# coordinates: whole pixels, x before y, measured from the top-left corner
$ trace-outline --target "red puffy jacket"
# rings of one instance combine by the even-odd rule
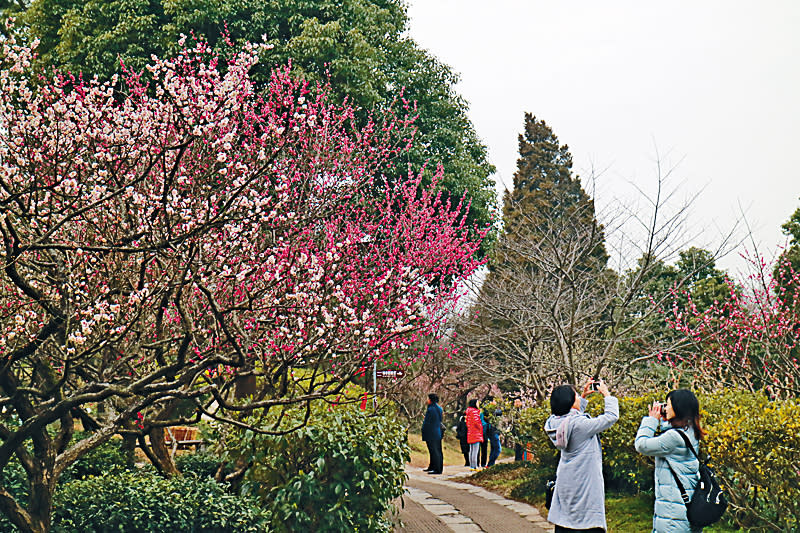
[[[467,442],[470,444],[478,442],[483,442],[483,428],[480,417],[481,412],[478,408],[468,407],[466,411],[467,437]]]

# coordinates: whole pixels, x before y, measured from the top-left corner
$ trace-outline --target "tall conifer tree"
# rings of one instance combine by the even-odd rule
[[[505,192],[503,211],[504,230],[503,235],[513,249],[513,243],[544,236],[552,233],[556,226],[564,226],[556,223],[560,219],[572,219],[572,232],[586,232],[595,234],[594,239],[597,243],[586,259],[586,265],[599,269],[604,269],[609,257],[603,243],[602,227],[596,220],[593,199],[583,190],[579,177],[572,174],[573,159],[567,145],[560,145],[558,138],[544,120],[539,120],[530,113],[525,113],[524,133],[519,135],[519,152],[513,190]],[[500,249],[493,264],[495,270],[500,263],[508,260],[517,261],[524,260]]]

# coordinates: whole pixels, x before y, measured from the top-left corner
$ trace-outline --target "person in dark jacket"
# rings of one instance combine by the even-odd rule
[[[487,461],[487,457],[489,438],[489,423],[487,422],[485,414],[482,409],[480,413],[480,418],[482,426],[483,436],[483,440],[480,445],[480,452],[479,463],[481,468],[486,467]]]
[[[499,422],[499,418],[502,414],[502,410],[498,408],[494,412],[495,417],[493,421],[491,422],[487,431],[490,443],[490,451],[487,466],[493,466],[500,454],[502,449],[500,441],[500,430],[498,426]]]
[[[459,419],[456,429],[456,435],[459,440],[461,450],[465,460],[465,466],[470,466],[469,461],[469,445],[467,439],[467,427],[466,420],[463,414]]]
[[[438,395],[432,393],[428,395],[428,405],[422,427],[422,440],[425,441],[428,448],[430,460],[429,466],[425,471],[431,474],[441,474],[443,470],[443,455],[441,446],[442,434],[441,429],[443,412],[441,408],[438,404],[439,399]]]

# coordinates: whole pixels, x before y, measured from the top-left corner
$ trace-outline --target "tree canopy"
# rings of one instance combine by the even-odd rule
[[[202,36],[214,45],[221,42],[225,33],[236,43],[265,41],[273,46],[253,73],[254,81],[265,83],[273,66],[292,62],[294,72],[311,81],[330,81],[331,97],[341,103],[346,98],[363,125],[369,113],[383,111],[400,98],[417,103],[419,116],[415,123],[417,142],[403,155],[397,172],[406,172],[406,162],[416,171],[430,161],[429,178],[441,162],[444,172],[439,184],[457,200],[467,191],[470,200],[469,221],[483,227],[491,223],[496,203],[493,181],[489,177],[494,170],[487,160],[487,153],[466,114],[467,104],[453,89],[458,77],[450,68],[422,49],[406,34],[408,19],[405,4],[400,0],[96,0],[34,0],[28,4],[22,0],[18,3],[6,2],[6,13],[18,13],[21,34],[39,39],[39,62],[66,71],[107,79],[120,71],[120,61],[137,70],[142,70],[154,54],[160,57],[177,52],[180,34]]]
[[[21,531],[43,533],[48,529],[52,497],[59,476],[73,461],[117,434],[133,439],[167,476],[175,470],[163,440],[164,427],[197,422],[201,416],[266,433],[289,431],[247,426],[241,417],[248,412],[277,412],[339,395],[368,364],[381,358],[408,365],[436,341],[459,296],[458,286],[479,266],[475,253],[486,228],[471,228],[437,190],[437,174],[429,184],[417,173],[391,183],[381,179],[407,147],[394,135],[411,127],[407,117],[355,127],[354,109],[329,102],[324,92],[313,92],[286,68],[274,70],[266,90],[257,91],[248,73],[258,59],[256,45],[245,45],[221,60],[202,41],[169,59],[154,58],[148,87],[136,73],[125,75],[121,92],[109,82],[38,78],[31,68],[32,49],[7,40],[0,53],[0,200],[3,216],[0,226],[0,302],[0,509]],[[29,501],[17,501],[2,484],[2,472],[14,457],[24,468],[29,484]],[[236,395],[240,378],[258,380],[253,394]],[[93,432],[74,442],[77,421]]]
[[[786,276],[790,272],[800,272],[800,208],[798,208],[787,221],[781,226],[783,233],[789,237],[788,247],[781,254],[774,268],[773,277],[777,279],[780,287],[794,291],[798,289],[793,284],[792,276]]]
[[[560,219],[569,220],[574,231],[596,233],[595,247],[584,260],[588,266],[592,262],[591,268],[604,268],[608,259],[604,244],[603,229],[596,219],[593,199],[584,191],[579,177],[572,174],[572,156],[567,145],[560,145],[558,138],[544,120],[538,119],[530,113],[526,113],[524,119],[524,131],[519,136],[519,157],[512,190],[505,193],[503,209],[504,237],[511,240],[539,239],[553,230],[553,222]],[[497,262],[505,261],[510,258],[497,256]]]

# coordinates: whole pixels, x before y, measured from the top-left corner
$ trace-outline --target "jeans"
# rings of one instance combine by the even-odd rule
[[[486,466],[490,466],[494,465],[502,450],[499,435],[495,433],[490,438],[490,449],[489,460]]]
[[[471,469],[477,469],[478,463],[478,455],[480,448],[480,441],[475,443],[470,443],[469,455],[470,465]]]

